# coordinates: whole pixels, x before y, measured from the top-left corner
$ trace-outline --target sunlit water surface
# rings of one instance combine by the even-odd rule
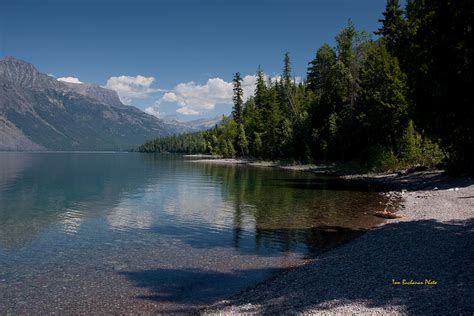
[[[284,268],[298,264],[304,259],[357,236],[378,222],[376,218],[368,214],[379,206],[381,196],[365,187],[350,186],[337,179],[319,177],[308,173],[244,166],[228,166],[196,163],[178,156],[129,153],[0,153],[0,312],[59,312],[188,311],[234,294]]]

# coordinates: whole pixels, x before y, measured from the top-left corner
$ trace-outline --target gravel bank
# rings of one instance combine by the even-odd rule
[[[393,191],[384,193],[392,199],[402,198],[398,213],[402,218],[389,220],[350,243],[325,253],[309,261],[306,265],[287,271],[232,298],[217,303],[202,312],[206,314],[233,314],[330,313],[366,313],[437,314],[441,315],[456,314],[474,314],[474,180],[467,178],[455,179],[447,177],[438,171],[378,176],[351,176],[346,178],[356,181],[369,181],[376,184],[389,185]]]

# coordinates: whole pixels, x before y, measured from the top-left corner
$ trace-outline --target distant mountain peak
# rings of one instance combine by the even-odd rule
[[[116,92],[91,83],[73,83],[65,81],[59,81],[57,78],[40,73],[33,65],[29,63],[11,56],[8,56],[0,60],[0,78],[11,83],[12,84],[21,86],[29,89],[42,90],[51,89],[66,92],[73,92],[87,97],[108,105],[116,107],[126,107],[121,102]]]
[[[61,82],[71,90],[77,93],[82,95],[96,100],[102,103],[110,105],[117,107],[128,107],[122,103],[116,91],[104,88],[96,84],[88,83],[81,83]]]
[[[0,71],[2,70],[6,71],[10,71],[12,75],[19,74],[27,75],[31,75],[38,74],[39,72],[33,65],[25,61],[16,58],[12,56],[7,56],[0,60]]]
[[[167,123],[181,126],[193,129],[194,130],[203,130],[211,128],[220,123],[222,119],[222,116],[218,115],[214,117],[206,118],[202,118],[189,121],[180,121],[177,115],[166,115],[162,117],[160,117],[163,121]]]
[[[27,62],[20,59],[14,57],[14,56],[9,55],[7,56],[6,56],[2,59],[0,61],[4,61],[17,62],[31,65],[31,64]]]
[[[39,72],[32,64],[22,60],[16,58],[11,56],[8,56],[0,60],[0,78],[1,78],[14,84],[29,88],[36,88],[47,89],[56,88],[60,87],[60,83],[55,79]]]
[[[63,82],[59,81],[54,77],[41,73],[31,64],[10,56],[0,60],[0,150],[38,150],[42,149],[57,150],[114,150],[129,149],[139,145],[148,139],[193,130],[187,127],[169,124],[132,106],[122,105],[116,91],[107,89],[95,84],[82,84]]]

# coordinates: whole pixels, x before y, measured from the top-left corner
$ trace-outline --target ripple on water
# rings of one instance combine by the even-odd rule
[[[64,213],[61,213],[59,217],[59,221],[62,225],[62,231],[66,234],[70,235],[74,235],[77,234],[83,221],[84,221],[84,212],[78,210],[72,209],[66,209]]]

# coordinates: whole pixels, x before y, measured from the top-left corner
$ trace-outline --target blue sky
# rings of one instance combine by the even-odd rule
[[[371,33],[377,29],[386,2],[382,0],[274,0],[235,1],[217,0],[165,0],[161,1],[141,0],[116,1],[110,0],[0,0],[0,56],[10,55],[31,62],[42,72],[56,76],[77,78],[82,82],[92,82],[117,90],[123,101],[158,115],[176,114],[183,121],[230,112],[229,91],[232,74],[237,71],[246,76],[247,94],[251,92],[253,75],[259,64],[270,77],[280,73],[284,51],[290,52],[294,76],[305,77],[307,63],[314,57],[316,49],[325,42],[334,45],[334,36],[351,19],[357,27]]]

